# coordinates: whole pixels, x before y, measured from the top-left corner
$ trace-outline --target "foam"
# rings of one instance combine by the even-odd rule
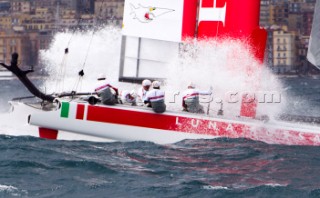
[[[172,61],[168,68],[165,84],[162,88],[166,91],[166,100],[169,109],[177,110],[181,110],[181,94],[186,89],[186,85],[191,81],[195,83],[199,89],[207,90],[212,85],[214,94],[213,101],[210,105],[211,113],[216,113],[221,105],[219,101],[224,101],[223,105],[225,115],[238,116],[240,112],[241,97],[243,93],[250,92],[260,95],[266,93],[271,93],[281,94],[281,103],[259,103],[258,108],[258,114],[266,114],[272,117],[280,113],[285,105],[285,99],[281,84],[264,65],[261,65],[255,61],[245,43],[238,40],[229,39],[224,41],[210,40],[203,41],[191,40],[182,45],[181,49],[177,55],[178,58]],[[56,33],[50,49],[40,52],[41,61],[44,65],[49,76],[42,88],[48,93],[66,91],[89,91],[93,90],[96,78],[101,73],[106,73],[108,78],[117,86],[121,89],[137,89],[139,85],[125,84],[117,82],[119,71],[121,39],[121,29],[109,26],[94,32],[90,31],[71,33],[73,32]],[[77,89],[75,89],[78,78],[77,73],[84,67],[85,76],[79,84]],[[227,102],[230,93],[237,93],[238,102],[234,103]],[[69,47],[69,54],[64,59],[64,49]],[[208,103],[204,103],[205,109],[208,108]],[[174,93],[181,93],[178,95],[174,97]],[[61,69],[62,64],[65,68]],[[264,69],[256,69],[260,67]],[[247,71],[251,71],[250,75]]]

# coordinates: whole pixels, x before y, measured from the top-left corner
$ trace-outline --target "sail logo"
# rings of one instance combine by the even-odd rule
[[[196,26],[197,0],[149,0],[125,0],[125,1],[122,30],[122,34],[128,36],[175,42],[181,42],[183,37],[194,37],[195,28]]]
[[[149,23],[151,22],[155,19],[161,16],[175,11],[174,9],[165,8],[150,6],[146,6],[139,4],[138,5],[130,4],[131,11],[130,15],[132,16],[132,19],[136,20],[142,23]]]
[[[125,0],[123,26],[122,31],[123,35],[144,38],[167,41],[179,42],[188,40],[190,38],[196,38],[200,39],[207,38],[221,38],[228,37],[239,38],[244,36],[247,37],[253,34],[253,31],[259,28],[260,6],[260,0],[177,0],[174,1],[170,0]]]
[[[224,4],[222,7],[218,7],[217,4],[217,0],[214,0],[210,2],[203,0],[202,0],[200,5],[199,12],[199,16],[198,23],[200,23],[203,21],[213,21],[222,22],[223,26],[225,26],[226,15],[227,5],[225,1]]]

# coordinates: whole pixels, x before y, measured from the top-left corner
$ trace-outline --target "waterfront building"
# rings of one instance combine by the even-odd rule
[[[14,13],[30,13],[31,9],[31,6],[30,1],[20,0],[12,0],[10,1],[11,5],[11,12]]]
[[[288,24],[289,7],[289,3],[285,1],[280,1],[282,2],[275,2],[270,4],[270,18],[271,24],[275,24],[280,26],[285,25],[287,26]]]
[[[1,31],[0,34],[0,62],[4,62],[8,64],[10,64],[11,58],[12,53],[17,52],[19,55],[19,61],[20,59],[19,65],[30,65],[30,60],[31,58],[28,53],[29,49],[29,42],[28,35],[24,33],[15,33],[11,31]]]
[[[261,0],[260,11],[260,26],[263,27],[269,27],[271,25],[270,18],[270,2],[272,1],[268,0]]]
[[[287,27],[285,26],[281,26],[283,27],[277,29],[273,31],[273,69],[275,73],[286,73],[296,68],[297,64],[297,60],[296,55],[297,54],[296,47],[296,33],[293,31],[287,31]]]
[[[124,0],[111,0],[107,1],[103,0],[96,0],[95,3],[94,7],[95,13],[94,13],[96,17],[99,24],[103,24],[112,23],[116,25],[122,25],[124,6]]]
[[[10,1],[1,1],[0,4],[0,13],[9,13],[10,11],[11,5]]]

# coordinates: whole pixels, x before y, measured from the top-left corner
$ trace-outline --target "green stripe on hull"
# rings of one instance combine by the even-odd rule
[[[70,104],[67,102],[62,102],[61,112],[60,116],[66,118],[68,118],[69,114],[69,110]]]

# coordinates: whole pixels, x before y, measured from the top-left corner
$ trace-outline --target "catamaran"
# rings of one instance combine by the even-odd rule
[[[150,141],[161,144],[171,143],[187,139],[195,139],[225,137],[230,138],[246,138],[273,144],[304,145],[320,145],[320,127],[316,125],[308,125],[258,118],[257,111],[258,102],[254,97],[243,93],[239,115],[234,117],[228,117],[221,114],[195,114],[186,112],[169,110],[161,114],[155,113],[146,107],[120,105],[108,106],[97,103],[97,97],[90,93],[48,94],[42,94],[26,77],[30,71],[21,71],[16,65],[18,57],[15,53],[10,66],[3,64],[2,65],[16,74],[19,78],[36,97],[40,98],[40,102],[32,103],[27,103],[19,101],[11,101],[14,111],[30,112],[27,116],[26,121],[37,129],[37,136],[50,139],[81,139],[85,140],[142,141]],[[165,67],[166,61],[191,40],[207,40],[214,39],[218,40],[230,39],[243,40],[254,58],[259,64],[253,69],[260,71],[264,58],[267,36],[267,31],[259,26],[259,18],[260,0],[212,0],[201,0],[199,5],[197,0],[125,0],[120,67],[120,80],[133,80],[149,77],[161,79],[166,71]],[[248,79],[247,83],[258,89],[259,83],[256,79],[252,80]],[[249,77],[252,72],[251,68],[246,71]],[[73,134],[68,137],[64,134]]]

